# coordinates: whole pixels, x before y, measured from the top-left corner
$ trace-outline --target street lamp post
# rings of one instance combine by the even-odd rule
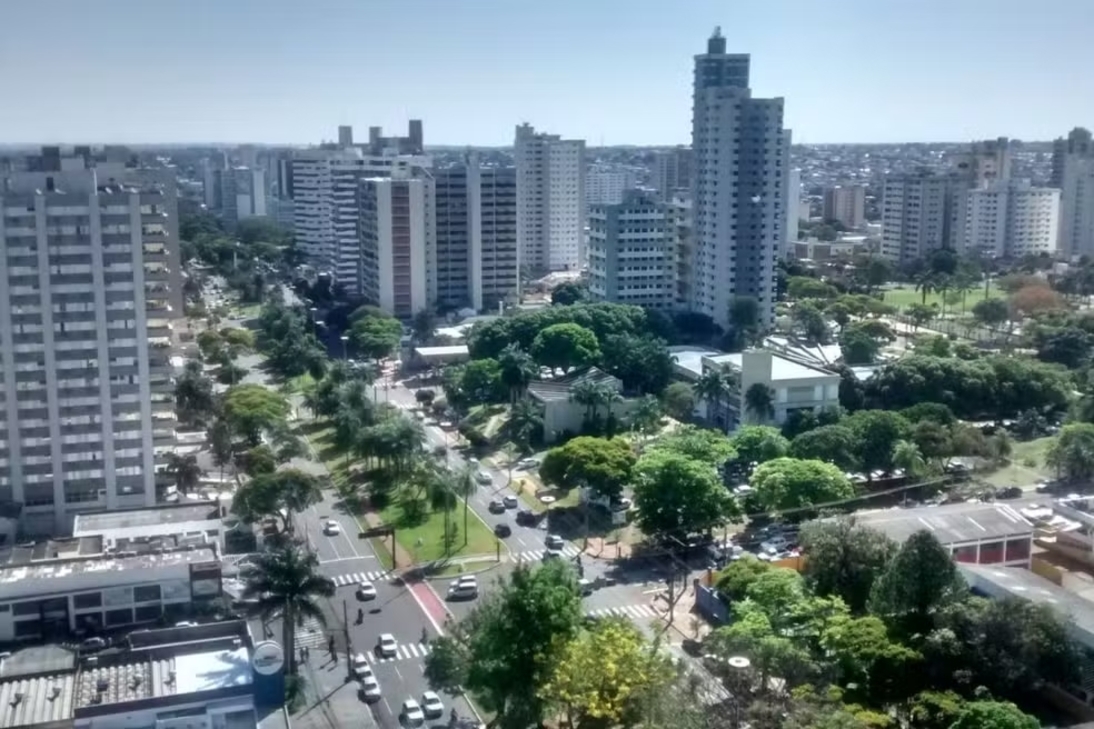
[[[348,612],[348,608],[347,601],[343,598],[344,627],[347,655],[347,680],[350,681],[354,680],[353,661],[352,663],[353,649],[349,631]]]
[[[340,339],[342,343],[343,357],[344,360],[348,360],[348,342],[349,338],[348,335],[341,335]]]

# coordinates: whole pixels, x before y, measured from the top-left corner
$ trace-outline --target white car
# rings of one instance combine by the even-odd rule
[[[326,535],[331,536],[339,535],[341,532],[340,524],[334,520],[327,520],[324,526],[323,530]]]
[[[418,726],[425,722],[425,717],[419,703],[413,699],[407,699],[402,706],[402,716],[408,726]]]
[[[375,586],[371,581],[365,580],[358,584],[356,591],[356,598],[360,601],[368,601],[376,599],[377,593]]]
[[[359,678],[363,678],[365,675],[373,673],[364,654],[358,653],[353,657],[351,666],[353,674]]]
[[[381,690],[378,682],[374,674],[369,669],[369,673],[361,677],[360,680],[362,693],[366,701],[374,701],[381,698]]]
[[[490,474],[487,471],[479,469],[475,474],[475,480],[480,484],[485,485],[492,484],[493,480]]]
[[[432,691],[428,691],[422,694],[422,707],[424,714],[427,719],[433,719],[441,717],[443,715],[445,708],[437,693]]]
[[[520,461],[517,465],[517,469],[530,470],[538,468],[541,464],[540,460],[535,458],[528,458]]]
[[[393,657],[397,656],[397,642],[392,634],[383,634],[379,636],[376,648],[377,653],[382,657]]]

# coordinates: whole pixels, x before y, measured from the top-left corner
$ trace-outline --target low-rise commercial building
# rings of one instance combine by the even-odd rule
[[[594,367],[589,367],[557,380],[547,381],[533,381],[528,386],[526,395],[543,408],[543,429],[545,442],[552,443],[565,433],[577,434],[581,432],[586,418],[592,407],[574,399],[573,394],[579,383],[592,382],[620,394],[620,398],[598,409],[594,415],[604,419],[610,415],[620,421],[634,409],[638,401],[622,397],[623,386],[621,380]]]

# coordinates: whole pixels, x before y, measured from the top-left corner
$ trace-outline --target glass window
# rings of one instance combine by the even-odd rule
[[[88,593],[78,594],[73,596],[73,601],[75,609],[94,608],[102,607],[102,595],[99,591],[92,593]]]
[[[106,622],[108,627],[130,624],[134,622],[132,609],[115,609],[106,612]]]
[[[38,601],[31,601],[27,602],[13,603],[13,614],[17,616],[24,615],[40,615],[40,607]]]
[[[159,584],[135,586],[132,594],[134,603],[157,602],[161,599],[161,590]]]
[[[136,622],[149,622],[158,620],[162,614],[162,607],[158,604],[154,605],[150,605],[138,606],[135,611]]]
[[[25,621],[20,621],[15,623],[15,637],[20,638],[25,638],[36,637],[40,635],[40,622],[36,620],[29,620]]]

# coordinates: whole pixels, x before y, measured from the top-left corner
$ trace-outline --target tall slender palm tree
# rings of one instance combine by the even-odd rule
[[[525,397],[515,402],[510,411],[508,423],[509,430],[514,441],[522,453],[530,451],[532,438],[543,426],[543,411],[537,403]]]
[[[498,362],[501,368],[501,379],[509,389],[511,403],[516,403],[527,386],[539,373],[539,369],[531,355],[515,343],[510,343],[498,354]]]
[[[926,474],[928,470],[927,464],[918,447],[914,442],[907,440],[897,440],[893,447],[892,462],[895,467],[902,469],[909,478],[919,478]]]
[[[177,488],[180,493],[188,493],[196,489],[200,482],[202,471],[194,454],[188,454],[170,453],[166,472],[173,476]]]
[[[770,422],[774,417],[774,405],[775,391],[765,383],[757,382],[750,386],[745,393],[745,409],[759,424]]]
[[[694,386],[694,392],[716,410],[721,410],[722,406],[728,402],[735,390],[731,375],[721,368],[715,368],[706,371],[699,377]],[[728,422],[721,422],[723,428],[728,428]]]
[[[463,500],[463,530],[464,546],[468,545],[469,500],[476,492],[479,486],[475,478],[475,472],[471,466],[466,466],[457,472],[451,482],[452,491],[458,498]]]
[[[570,392],[570,400],[585,407],[585,419],[589,421],[593,420],[595,416],[595,412],[601,395],[599,384],[591,380],[583,380],[574,384]]]
[[[282,621],[282,644],[285,655],[285,671],[287,675],[295,673],[295,632],[309,617],[325,627],[326,619],[320,604],[321,598],[335,595],[335,585],[331,579],[320,574],[318,556],[294,542],[285,542],[272,549],[259,553],[252,564],[246,567],[241,575],[244,582],[243,599],[253,601],[253,614],[265,621],[281,616]]]
[[[220,480],[223,481],[224,475],[224,467],[233,462],[234,448],[234,435],[229,421],[223,417],[218,417],[207,430],[213,462],[220,470]]]

